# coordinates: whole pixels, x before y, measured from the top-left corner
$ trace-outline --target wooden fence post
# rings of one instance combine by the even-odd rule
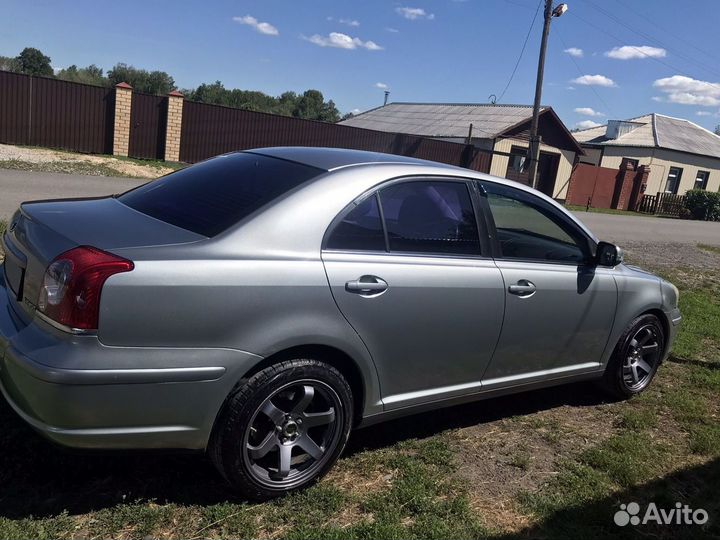
[[[113,155],[122,156],[128,156],[131,118],[132,92],[132,88],[128,83],[121,82],[116,85],[113,142]]]

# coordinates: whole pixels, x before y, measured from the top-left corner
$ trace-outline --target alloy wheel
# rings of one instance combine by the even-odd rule
[[[649,383],[660,360],[662,349],[661,339],[655,326],[651,324],[646,324],[639,328],[633,335],[628,344],[623,365],[623,381],[627,388],[634,391],[642,390]]]
[[[268,487],[289,489],[302,483],[316,474],[330,458],[341,436],[343,422],[341,401],[336,392],[328,385],[321,381],[308,379],[287,384],[274,392],[262,402],[255,412],[245,433],[243,457],[247,468],[256,481]]]

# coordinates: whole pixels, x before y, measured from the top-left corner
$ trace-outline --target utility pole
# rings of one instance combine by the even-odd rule
[[[534,188],[537,188],[537,171],[539,159],[540,147],[540,140],[538,133],[539,116],[541,104],[545,61],[549,34],[552,17],[559,17],[568,10],[567,4],[559,4],[554,10],[552,6],[552,0],[545,0],[544,21],[538,65],[530,138],[528,152],[529,169],[528,173],[529,185]]]

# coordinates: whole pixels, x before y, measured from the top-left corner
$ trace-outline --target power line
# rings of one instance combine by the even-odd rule
[[[648,54],[642,50],[632,46],[629,46],[633,49],[644,56],[668,67],[686,76],[694,79],[694,76],[675,66],[658,58]],[[574,17],[582,21],[588,25],[605,34],[619,43],[624,43],[624,40],[611,33],[573,12],[568,12]],[[704,81],[707,85],[720,89],[719,85],[710,82]]]
[[[615,0],[619,5],[628,10],[663,32],[670,32],[667,28],[661,26],[656,22],[650,21],[648,16],[638,11],[629,3],[624,3],[620,0]],[[698,51],[704,54],[711,59],[716,62],[720,61],[714,54],[709,52],[686,39],[681,35],[677,33],[673,34],[674,39],[681,41]]]
[[[540,0],[538,4],[533,17],[524,42],[521,50],[515,65],[505,87],[498,98],[498,102],[502,100],[512,81],[516,73],[524,53],[530,36],[538,15],[541,6],[544,0]]]
[[[686,61],[691,62],[716,77],[720,75],[713,67],[698,61],[694,58],[674,49],[673,47],[669,47],[658,39],[644,32],[638,28],[629,25],[619,17],[596,4],[590,0],[587,0],[587,4],[594,8],[609,19],[636,34],[662,47],[667,50],[671,51]],[[643,54],[643,50],[631,45],[628,46]],[[644,55],[660,60],[656,57],[646,54]],[[666,63],[664,65],[670,65]]]
[[[598,100],[602,104],[609,115],[615,116],[614,112],[608,104],[600,95],[597,91],[594,86],[590,85],[589,87],[594,94]],[[579,65],[573,56],[569,55],[572,62],[575,66],[578,72],[578,76],[583,76],[583,72]],[[556,29],[557,35],[562,44],[565,49],[569,48],[567,44],[560,33],[559,29]]]

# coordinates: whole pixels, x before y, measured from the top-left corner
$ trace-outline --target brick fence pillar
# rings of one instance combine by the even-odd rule
[[[131,118],[132,88],[129,84],[123,82],[116,84],[115,103],[114,128],[113,145],[113,155],[124,156],[128,156]]]
[[[164,160],[169,161],[178,162],[180,159],[180,146],[182,126],[182,119],[184,100],[184,95],[177,91],[172,91],[168,97],[168,107],[165,150]]]
[[[614,207],[619,210],[628,210],[634,186],[636,174],[634,166],[628,162],[623,162],[620,167],[619,174],[618,173],[619,186],[617,202]]]

